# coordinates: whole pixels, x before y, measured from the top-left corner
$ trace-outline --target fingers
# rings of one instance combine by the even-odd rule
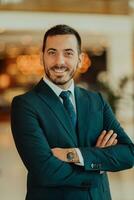
[[[116,145],[118,141],[117,138],[117,134],[113,132],[115,131],[111,130],[107,132],[105,131],[103,131],[99,137],[96,144],[96,147],[101,147],[101,148],[110,146],[115,145]]]
[[[101,134],[98,138],[96,145],[98,148],[100,146],[102,142],[104,137],[105,137],[106,133],[107,133],[106,130],[103,130]]]
[[[117,136],[117,134],[115,133],[113,133],[113,134],[105,145],[106,146],[116,145],[115,144],[117,140],[116,138]],[[116,140],[116,141],[115,142],[115,140]]]
[[[118,141],[116,138],[115,141],[114,140],[113,145],[115,145],[119,142]]]
[[[101,142],[101,147],[105,147],[108,142],[108,140],[110,144],[109,138],[110,139],[113,134],[113,130],[110,130],[103,139],[102,144]]]

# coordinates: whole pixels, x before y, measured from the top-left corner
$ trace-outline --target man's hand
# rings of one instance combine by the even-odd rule
[[[73,148],[55,148],[51,149],[54,156],[61,160],[65,162],[74,163],[79,163],[79,158],[75,149]],[[68,152],[72,152],[72,150],[74,154],[74,158],[73,161],[68,161],[67,158],[67,154]]]
[[[104,130],[104,132],[103,130],[97,141],[96,146],[97,147],[103,148],[106,147],[114,145],[116,145],[118,141],[117,138],[117,134],[113,132],[115,131],[112,130],[108,131],[108,132]]]

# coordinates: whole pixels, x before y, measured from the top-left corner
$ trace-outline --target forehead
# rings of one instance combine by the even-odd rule
[[[70,49],[77,50],[78,47],[77,40],[75,36],[76,35],[67,34],[66,35],[62,35],[48,36],[46,42],[46,49],[52,48],[59,49]]]

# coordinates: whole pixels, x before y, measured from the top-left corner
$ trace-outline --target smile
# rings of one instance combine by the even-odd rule
[[[58,73],[64,73],[66,70],[66,68],[56,68],[52,70],[55,72]]]

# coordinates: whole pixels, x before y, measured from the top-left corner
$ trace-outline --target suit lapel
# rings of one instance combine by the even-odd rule
[[[89,103],[89,99],[87,95],[84,91],[81,91],[81,89],[77,87],[75,87],[75,91],[76,105],[77,112],[78,126],[78,134],[79,142],[79,146],[84,146],[85,141],[84,138],[84,137],[86,138],[87,133],[88,135],[88,130],[89,126],[88,128],[89,122],[88,124],[89,116],[89,110],[91,109]]]
[[[57,96],[49,86],[41,79],[41,80],[35,87],[36,92],[37,92],[39,97],[49,106],[50,110],[54,113],[65,129],[69,136],[72,140],[75,146],[77,146],[77,137],[75,131],[67,113],[63,105]]]

